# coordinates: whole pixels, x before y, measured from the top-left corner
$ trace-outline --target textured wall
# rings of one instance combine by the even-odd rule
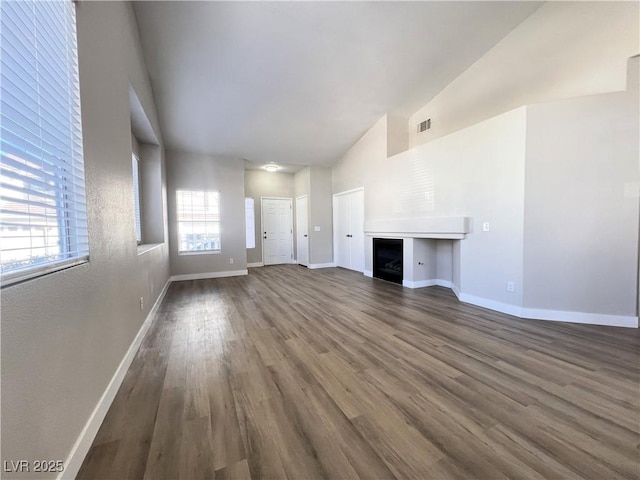
[[[245,173],[243,160],[180,152],[167,151],[168,205],[171,275],[244,271],[247,267],[244,177]],[[178,255],[175,191],[179,189],[205,190],[220,191],[221,252],[212,254]]]
[[[247,170],[245,173],[245,196],[254,198],[255,218],[255,243],[256,247],[253,249],[247,249],[247,263],[262,263],[262,241],[261,210],[261,197],[273,197],[290,198],[294,199],[294,175],[286,173],[271,173],[260,170]],[[296,200],[292,200],[294,209]],[[294,236],[294,245],[295,243],[295,234]]]
[[[132,10],[129,4],[117,2],[82,2],[78,8],[79,63],[90,242],[90,263],[5,288],[2,292],[2,460],[65,460],[147,315],[169,277],[167,245],[138,256],[135,238],[132,189],[129,81],[133,85],[158,138],[160,134],[148,79]],[[139,297],[145,297],[145,310],[140,312]]]

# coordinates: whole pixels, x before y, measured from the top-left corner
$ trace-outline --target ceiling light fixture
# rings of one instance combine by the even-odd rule
[[[273,164],[270,164],[264,167],[266,171],[272,173],[277,172],[279,168],[278,166]]]

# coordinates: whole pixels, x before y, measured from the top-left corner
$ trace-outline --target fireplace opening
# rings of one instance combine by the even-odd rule
[[[403,279],[403,239],[393,239],[373,238],[373,276],[382,279],[396,283],[401,284]]]

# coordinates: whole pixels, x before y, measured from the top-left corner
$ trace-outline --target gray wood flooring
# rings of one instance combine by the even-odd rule
[[[313,479],[317,478],[498,479],[586,479],[640,478],[640,338],[638,330],[523,320],[460,303],[449,290],[439,287],[412,290],[341,269],[308,270],[299,266],[287,265],[252,269],[247,277],[173,282],[80,471],[79,479],[227,479],[236,478]]]

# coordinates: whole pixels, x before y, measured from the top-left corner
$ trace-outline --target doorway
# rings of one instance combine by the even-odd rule
[[[308,198],[306,195],[296,198],[296,229],[297,251],[297,262],[299,265],[308,266],[309,262],[309,249],[308,226]]]
[[[263,197],[261,200],[263,261],[264,265],[270,265],[287,263],[291,263],[293,259],[292,207],[292,198],[269,198]]]

